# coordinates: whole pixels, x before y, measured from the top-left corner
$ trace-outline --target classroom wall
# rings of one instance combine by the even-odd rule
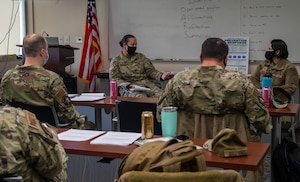
[[[275,0],[261,0],[257,1],[241,0],[228,0],[224,1],[216,0],[117,0],[110,0],[109,13],[109,56],[114,57],[119,51],[118,40],[122,38],[124,30],[136,36],[139,40],[139,50],[152,59],[177,60],[188,61],[186,60],[198,61],[198,56],[199,48],[204,40],[208,37],[220,37],[224,38],[233,37],[249,37],[249,60],[260,60],[264,57],[266,45],[273,39],[277,38],[285,40],[289,47],[290,54],[289,59],[295,63],[300,56],[298,46],[300,39],[290,35],[298,35],[298,31],[300,27],[297,23],[290,21],[291,17],[299,17],[298,7],[300,6],[300,0],[287,0],[283,1]],[[280,21],[280,26],[277,25]]]
[[[41,34],[45,31],[52,37],[70,36],[70,46],[79,48],[79,50],[75,50],[75,61],[71,66],[66,67],[66,71],[71,73],[77,76],[80,63],[82,44],[76,43],[76,36],[84,36],[84,31],[86,12],[86,0],[40,0],[36,1],[32,0],[26,0],[27,16],[27,33],[33,33],[33,32]],[[98,0],[96,1],[99,26],[99,30],[101,38],[101,45],[103,57],[103,65],[102,69],[107,69],[109,66],[108,55],[108,31],[107,27],[108,19],[108,14],[107,9],[108,0]],[[78,80],[78,92],[88,91],[88,85]],[[98,89],[101,85],[97,85]]]
[[[45,31],[51,36],[59,36],[70,35],[70,45],[80,49],[75,51],[75,63],[67,67],[66,71],[71,73],[77,76],[80,62],[81,50],[82,45],[75,42],[77,36],[84,36],[84,28],[86,12],[86,0],[40,0],[36,1],[32,0],[26,0],[27,18],[27,33],[37,32],[41,34]],[[109,0],[96,0],[97,10],[101,40],[100,44],[102,49],[103,59],[103,66],[101,70],[108,70],[109,66],[108,49],[109,45],[108,36],[108,10]],[[199,62],[153,61],[154,66],[159,70],[164,71],[177,71],[184,70],[184,68],[188,66],[192,69],[198,66]],[[88,85],[78,80],[78,92],[88,91]],[[258,62],[251,62],[249,65],[249,73],[253,73]],[[300,64],[295,64],[299,73],[300,73]],[[98,83],[97,87],[99,90],[100,86]],[[124,32],[125,35],[128,32]]]

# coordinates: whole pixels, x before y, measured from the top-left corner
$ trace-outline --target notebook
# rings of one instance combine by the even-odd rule
[[[105,93],[84,93],[80,94],[77,94],[79,95],[73,94],[68,94],[69,98],[70,96],[71,101],[93,101],[105,99],[106,97]]]

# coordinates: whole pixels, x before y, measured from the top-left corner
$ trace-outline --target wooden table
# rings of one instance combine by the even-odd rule
[[[285,108],[278,109],[276,108],[268,108],[269,113],[272,119],[272,123],[273,127],[271,137],[271,151],[272,151],[280,144],[281,140],[281,124],[280,117],[283,116],[291,116],[296,117],[299,110],[299,104],[290,104]]]
[[[271,145],[272,151],[281,141],[281,124],[280,117],[285,116],[292,116],[296,117],[299,109],[299,104],[290,104],[285,108],[278,109],[276,108],[268,108],[269,113],[272,119],[273,128],[272,130]],[[101,118],[101,108],[106,108],[110,109],[115,107],[116,103],[115,101],[118,99],[137,101],[146,102],[151,102],[155,103],[159,102],[157,97],[153,98],[147,98],[125,97],[119,97],[116,99],[112,99],[108,96],[107,95],[106,99],[97,101],[89,102],[76,102],[72,101],[73,104],[79,106],[88,106],[95,107],[95,112],[96,124],[98,129],[101,130],[102,123]]]
[[[95,123],[96,127],[98,130],[102,130],[102,114],[101,109],[104,108],[106,109],[106,113],[111,115],[111,111],[115,106],[115,99],[111,99],[108,95],[105,99],[96,101],[83,101],[85,102],[79,101],[72,101],[72,104],[76,106],[85,106],[94,107],[95,111],[94,110],[95,116]]]
[[[280,144],[281,140],[281,134],[282,124],[280,120],[280,117],[283,116],[291,116],[296,117],[299,110],[299,104],[290,104],[285,108],[278,109],[276,108],[268,108],[269,113],[272,118],[272,123],[273,127],[271,135],[271,160],[272,158],[272,153],[276,147]],[[271,181],[274,181],[274,177],[272,173],[272,168],[271,170]],[[272,164],[271,165],[272,167]]]
[[[215,167],[227,169],[246,170],[250,170],[255,171],[260,163],[262,162],[270,146],[269,144],[264,143],[250,142],[246,142],[249,151],[249,155],[240,157],[228,158],[219,157],[212,152],[206,151],[208,150],[203,150],[203,154],[206,161],[207,166],[211,167]],[[128,154],[132,152],[137,146],[133,144],[128,146],[104,145],[94,145],[90,144],[90,140],[81,142],[67,141],[61,141],[62,144],[65,150],[68,154],[86,155],[93,156],[99,156],[109,158],[118,158],[122,159]],[[202,146],[206,139],[191,139],[197,146]],[[65,129],[57,129],[61,132]]]
[[[280,109],[274,108],[268,108],[269,113],[271,117],[273,127],[271,135],[271,151],[272,151],[278,146],[281,141],[281,124],[280,117],[285,116],[291,116],[296,117],[299,109],[299,104],[290,104],[285,108]],[[204,151],[205,158],[208,166],[214,167],[218,167],[222,166],[222,168],[225,168],[225,165],[230,167],[231,168],[236,168],[237,166],[238,161],[235,162],[237,163],[228,163],[228,159],[224,159],[222,158],[221,162],[218,157],[206,151],[205,153]],[[107,100],[102,101],[98,101],[95,103],[88,103],[88,105],[93,105],[98,106],[100,105],[106,108],[105,103],[108,103],[108,106],[113,107],[111,106],[115,107],[115,100],[112,100],[108,98],[105,99]],[[133,149],[127,148],[122,148],[121,152],[123,151],[123,154],[121,153],[114,154],[113,155],[122,155],[118,157],[122,157],[125,154],[127,154],[129,149],[130,151]],[[156,98],[149,98],[152,102],[156,102],[159,100]],[[239,158],[233,158],[235,159],[230,159],[230,161],[239,160],[237,159]],[[110,146],[114,149],[116,149],[115,146]],[[97,152],[99,151],[95,151],[91,150],[90,152]],[[253,170],[253,165],[249,165]],[[138,99],[136,98],[127,98],[130,99]],[[247,169],[243,169],[246,170],[250,170],[249,168]],[[108,155],[106,152],[104,155]],[[249,159],[249,155],[247,159],[248,160]],[[113,154],[112,153],[109,154],[112,155]],[[259,149],[259,147],[256,148]],[[85,103],[80,103],[83,104]],[[262,156],[257,156],[260,157]]]

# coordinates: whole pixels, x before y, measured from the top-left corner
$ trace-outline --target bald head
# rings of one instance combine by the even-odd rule
[[[30,34],[26,36],[25,36],[23,40],[23,48],[26,56],[29,57],[37,57],[39,55],[41,50],[44,49],[46,50],[48,46],[46,41],[45,38],[40,35],[36,34]]]

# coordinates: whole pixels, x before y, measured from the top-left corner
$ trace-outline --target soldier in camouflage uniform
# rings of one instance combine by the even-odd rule
[[[119,93],[121,96],[138,97],[148,97],[161,96],[162,90],[154,83],[150,79],[162,81],[170,78],[170,72],[163,73],[155,69],[155,68],[149,59],[144,56],[143,54],[135,52],[137,43],[136,38],[132,35],[125,35],[120,42],[120,46],[122,47],[122,51],[119,56],[115,57],[111,62],[109,72],[110,70],[110,79],[116,79],[119,87]],[[130,89],[135,87],[136,85],[150,88],[150,91],[130,91]]]
[[[271,42],[265,54],[266,60],[258,65],[254,73],[250,78],[252,82],[256,87],[256,88],[260,89],[261,87],[262,78],[265,73],[272,73],[272,88],[281,88],[287,93],[291,96],[296,90],[299,82],[298,73],[296,68],[294,64],[287,60],[288,56],[288,51],[286,43],[284,41],[277,39],[271,40]]]
[[[248,78],[243,74],[239,72],[224,69],[228,60],[228,46],[222,39],[216,38],[209,38],[203,44],[200,59],[202,65],[193,70],[178,72],[168,83],[163,94],[158,103],[158,120],[160,120],[161,108],[167,106],[174,106],[178,107],[178,115],[177,134],[184,134],[196,138],[214,138],[221,129],[226,128],[231,128],[236,130],[238,135],[242,141],[260,141],[260,136],[249,127],[253,125],[259,132],[270,133],[272,126],[269,119],[269,114],[267,109],[260,94]],[[260,171],[253,176],[253,172],[248,172],[249,178],[251,182],[256,181],[262,181],[262,165]]]
[[[24,182],[31,181],[35,182],[54,181],[61,182],[68,181],[67,176],[67,156],[57,137],[56,131],[52,127],[38,121],[33,113],[21,109],[8,106],[5,106],[0,112],[0,175],[17,174],[23,177]]]
[[[84,125],[85,119],[80,117],[80,114],[76,111],[71,102],[65,85],[62,79],[58,74],[44,68],[42,67],[47,61],[49,56],[48,53],[48,44],[44,37],[36,34],[30,34],[25,37],[23,41],[23,46],[25,54],[25,61],[24,65],[20,66],[17,65],[15,68],[8,70],[2,78],[0,92],[3,103],[18,102],[40,106],[54,106],[57,112],[57,114],[61,123],[73,123],[67,127],[83,129]]]

